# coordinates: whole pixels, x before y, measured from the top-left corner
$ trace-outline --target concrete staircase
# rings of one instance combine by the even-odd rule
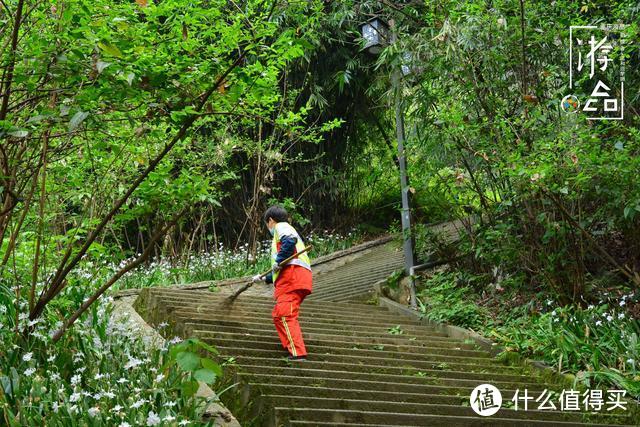
[[[371,292],[372,284],[402,266],[402,258],[391,243],[366,250],[366,256],[352,256],[338,268],[318,274],[314,283],[314,293],[302,305],[300,320],[309,355],[305,362],[288,361],[276,335],[270,316],[274,301],[267,296],[243,295],[231,307],[225,302],[229,293],[159,288],[143,290],[136,303],[137,310],[151,323],[169,322],[168,335],[194,336],[216,346],[227,363],[227,383],[237,385],[222,395],[223,402],[246,425],[281,426],[573,426],[630,423],[625,417],[603,417],[602,413],[590,414],[532,410],[518,411],[504,407],[518,389],[526,389],[536,397],[544,389],[560,391],[558,384],[546,384],[536,370],[503,364],[474,344],[449,337],[410,318],[397,315],[380,306],[345,301],[362,299]],[[482,383],[489,383],[499,388],[503,396],[503,408],[492,417],[480,417],[468,406],[471,390]],[[536,402],[530,402],[530,408],[537,408]]]
[[[404,264],[403,252],[393,243],[387,243],[364,251],[356,258],[336,268],[314,276],[314,290],[307,300],[341,302],[355,300],[363,300],[374,292],[373,285],[376,281],[386,278],[393,272],[403,268]]]

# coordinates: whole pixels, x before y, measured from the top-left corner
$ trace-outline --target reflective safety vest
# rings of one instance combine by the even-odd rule
[[[289,236],[297,238],[294,253],[294,254],[303,250],[305,246],[296,230],[287,222],[278,222],[274,227],[274,231],[271,249],[271,254],[272,264],[276,262],[276,258],[281,246],[280,238],[283,236]],[[311,271],[311,263],[308,254],[305,252],[288,262],[286,265],[299,265]],[[274,272],[272,277],[273,279],[274,284],[280,272]]]

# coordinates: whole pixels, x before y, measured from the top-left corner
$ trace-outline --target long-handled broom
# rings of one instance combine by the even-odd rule
[[[252,281],[250,281],[237,290],[234,294],[227,298],[227,303],[230,304],[234,302],[238,296],[251,287],[255,283]],[[283,267],[290,261],[299,255],[308,251],[312,249],[313,245],[309,245],[299,252],[298,252],[287,258],[278,264],[279,267]],[[261,274],[260,277],[262,279],[274,269],[272,268]]]

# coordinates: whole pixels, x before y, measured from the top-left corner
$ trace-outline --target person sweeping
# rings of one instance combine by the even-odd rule
[[[264,212],[263,219],[272,236],[271,259],[273,265],[272,272],[264,277],[260,274],[253,277],[252,282],[264,280],[269,284],[273,283],[275,288],[274,293],[275,305],[272,311],[272,318],[283,347],[289,352],[288,359],[299,361],[306,360],[307,353],[298,319],[301,304],[307,295],[312,292],[312,275],[310,259],[307,253],[301,253],[305,246],[297,231],[288,222],[288,212],[280,206],[271,206]],[[282,267],[278,265],[284,260],[299,253],[292,260]]]

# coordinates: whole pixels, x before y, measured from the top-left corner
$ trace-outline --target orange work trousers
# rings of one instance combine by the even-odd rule
[[[291,291],[278,296],[272,314],[273,320],[280,339],[283,346],[293,356],[306,356],[307,352],[304,343],[300,326],[298,320],[300,305],[308,293],[301,291]]]

